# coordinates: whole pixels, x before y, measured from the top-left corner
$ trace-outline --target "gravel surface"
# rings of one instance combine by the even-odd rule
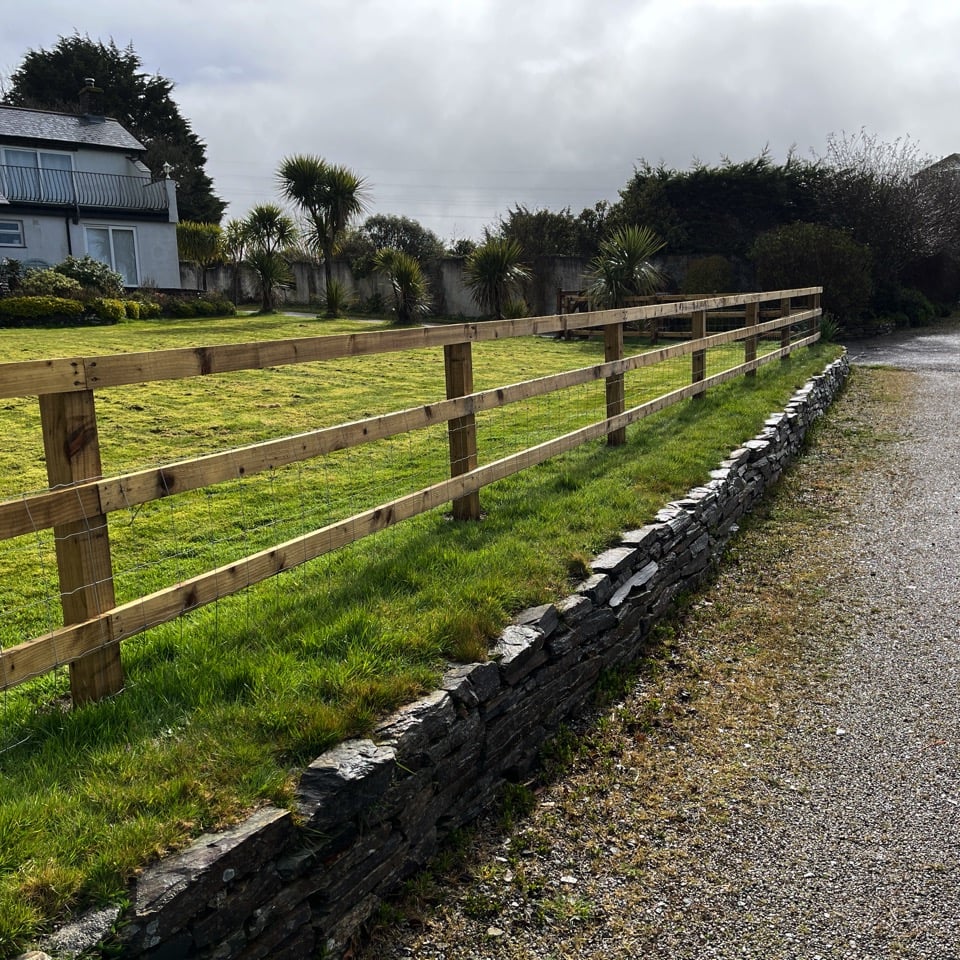
[[[552,776],[513,797],[531,801],[521,814],[512,809],[473,832],[433,872],[415,880],[397,912],[355,954],[365,960],[404,958],[766,958],[960,958],[960,439],[960,333],[940,331],[901,342],[850,346],[855,363],[897,365],[907,372],[860,367],[808,454],[731,551],[718,578],[657,641],[637,677],[594,718],[558,742]]]

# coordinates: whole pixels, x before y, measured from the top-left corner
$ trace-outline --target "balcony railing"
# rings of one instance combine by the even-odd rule
[[[165,181],[150,182],[147,178],[90,172],[5,165],[0,165],[0,201],[43,204],[56,206],[105,208],[127,211],[161,212],[169,209]]]

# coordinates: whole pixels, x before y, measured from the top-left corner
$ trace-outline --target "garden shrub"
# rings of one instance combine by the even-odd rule
[[[125,300],[124,305],[125,315],[127,319],[141,319],[141,305],[139,301],[135,300]]]
[[[53,268],[46,268],[40,269],[35,268],[27,270],[20,284],[19,293],[26,296],[48,296],[74,299],[78,299],[82,293],[82,286],[77,280],[62,274]]]
[[[206,316],[212,316],[216,314],[216,308],[213,302],[204,298],[198,298],[193,305],[194,314],[201,317]]]
[[[376,289],[373,293],[364,300],[361,307],[361,312],[369,314],[383,314],[389,312],[389,306],[382,292]]]
[[[213,302],[215,310],[215,315],[220,316],[232,316],[236,315],[236,306],[233,301],[225,297],[218,297]]]
[[[51,296],[17,296],[0,299],[0,325],[11,327],[23,327],[53,325],[81,325],[85,320],[85,305],[74,299]]]
[[[195,317],[231,316],[236,314],[236,307],[229,299],[215,295],[198,299],[195,295],[184,297],[165,295],[160,295],[155,305],[162,315],[176,319],[185,319]],[[141,306],[141,317],[146,317]]]
[[[844,231],[818,224],[796,223],[766,232],[757,237],[750,251],[750,258],[755,262],[758,287],[768,290],[823,285],[823,306],[842,319],[858,317],[869,304],[873,290],[872,257],[869,249],[854,240]]]
[[[17,292],[22,281],[22,264],[20,260],[13,258],[5,258],[0,258],[0,294],[7,294]]]
[[[337,279],[333,279],[329,288],[322,292],[320,298],[321,305],[326,312],[328,316],[341,316],[355,306],[357,298],[354,292],[348,285]]]
[[[138,301],[139,315],[140,319],[155,319],[161,317],[161,307],[158,302],[151,300]]]
[[[165,306],[164,311],[168,316],[179,319],[192,317],[196,316],[195,304],[196,300],[189,300],[174,298],[170,298]]]
[[[503,312],[505,319],[520,319],[530,316],[530,308],[526,301],[522,297],[508,300],[504,305]]]
[[[679,291],[684,294],[715,294],[734,291],[733,265],[726,257],[719,255],[712,255],[691,260]]]
[[[123,294],[123,281],[121,275],[102,262],[87,255],[80,258],[68,257],[54,268],[58,272],[79,282],[82,287],[106,297],[113,297]]]
[[[885,284],[878,289],[874,299],[874,311],[880,315],[892,318],[898,327],[915,327],[930,324],[938,317],[938,310],[930,300],[918,289],[891,284]]]
[[[118,322],[126,318],[125,301],[113,298],[100,297],[93,300],[88,305],[91,312],[100,319],[114,322]]]

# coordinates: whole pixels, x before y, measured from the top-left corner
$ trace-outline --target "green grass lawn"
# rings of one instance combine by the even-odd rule
[[[685,402],[630,429],[625,447],[594,443],[481,491],[482,523],[454,524],[438,509],[123,644],[127,690],[109,701],[70,711],[64,707],[65,670],[0,695],[0,958],[14,954],[46,923],[84,905],[116,899],[138,867],[206,830],[227,824],[261,802],[289,803],[298,768],[339,739],[369,730],[379,715],[430,687],[447,658],[478,658],[512,614],[531,604],[557,599],[569,589],[571,576],[626,528],[646,523],[665,500],[684,494],[835,355],[837,349],[819,345],[761,370],[755,380],[723,385],[699,402]],[[446,470],[445,430],[428,430],[110,516],[118,599],[122,601],[441,479]],[[433,401],[444,397],[442,351],[436,350],[103,390],[96,395],[105,473],[118,472]],[[79,330],[0,331],[0,360],[91,354],[376,329],[369,323],[277,316],[207,321],[143,322]],[[40,535],[0,544],[0,644],[7,645],[58,624],[50,538]],[[602,384],[483,415],[478,424],[481,463],[602,417]],[[602,361],[602,342],[530,339],[474,345],[476,389]],[[35,399],[0,401],[4,440],[0,452],[0,498],[44,487],[44,475]],[[628,403],[651,397],[689,377],[689,358],[681,365],[628,377]]]

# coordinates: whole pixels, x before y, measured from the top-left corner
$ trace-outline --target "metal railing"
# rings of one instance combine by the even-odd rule
[[[69,207],[109,208],[128,211],[162,212],[168,209],[167,191],[164,181],[151,181],[145,177],[139,177],[71,170],[44,169],[35,167],[0,165],[0,197],[12,203],[30,203]]]

